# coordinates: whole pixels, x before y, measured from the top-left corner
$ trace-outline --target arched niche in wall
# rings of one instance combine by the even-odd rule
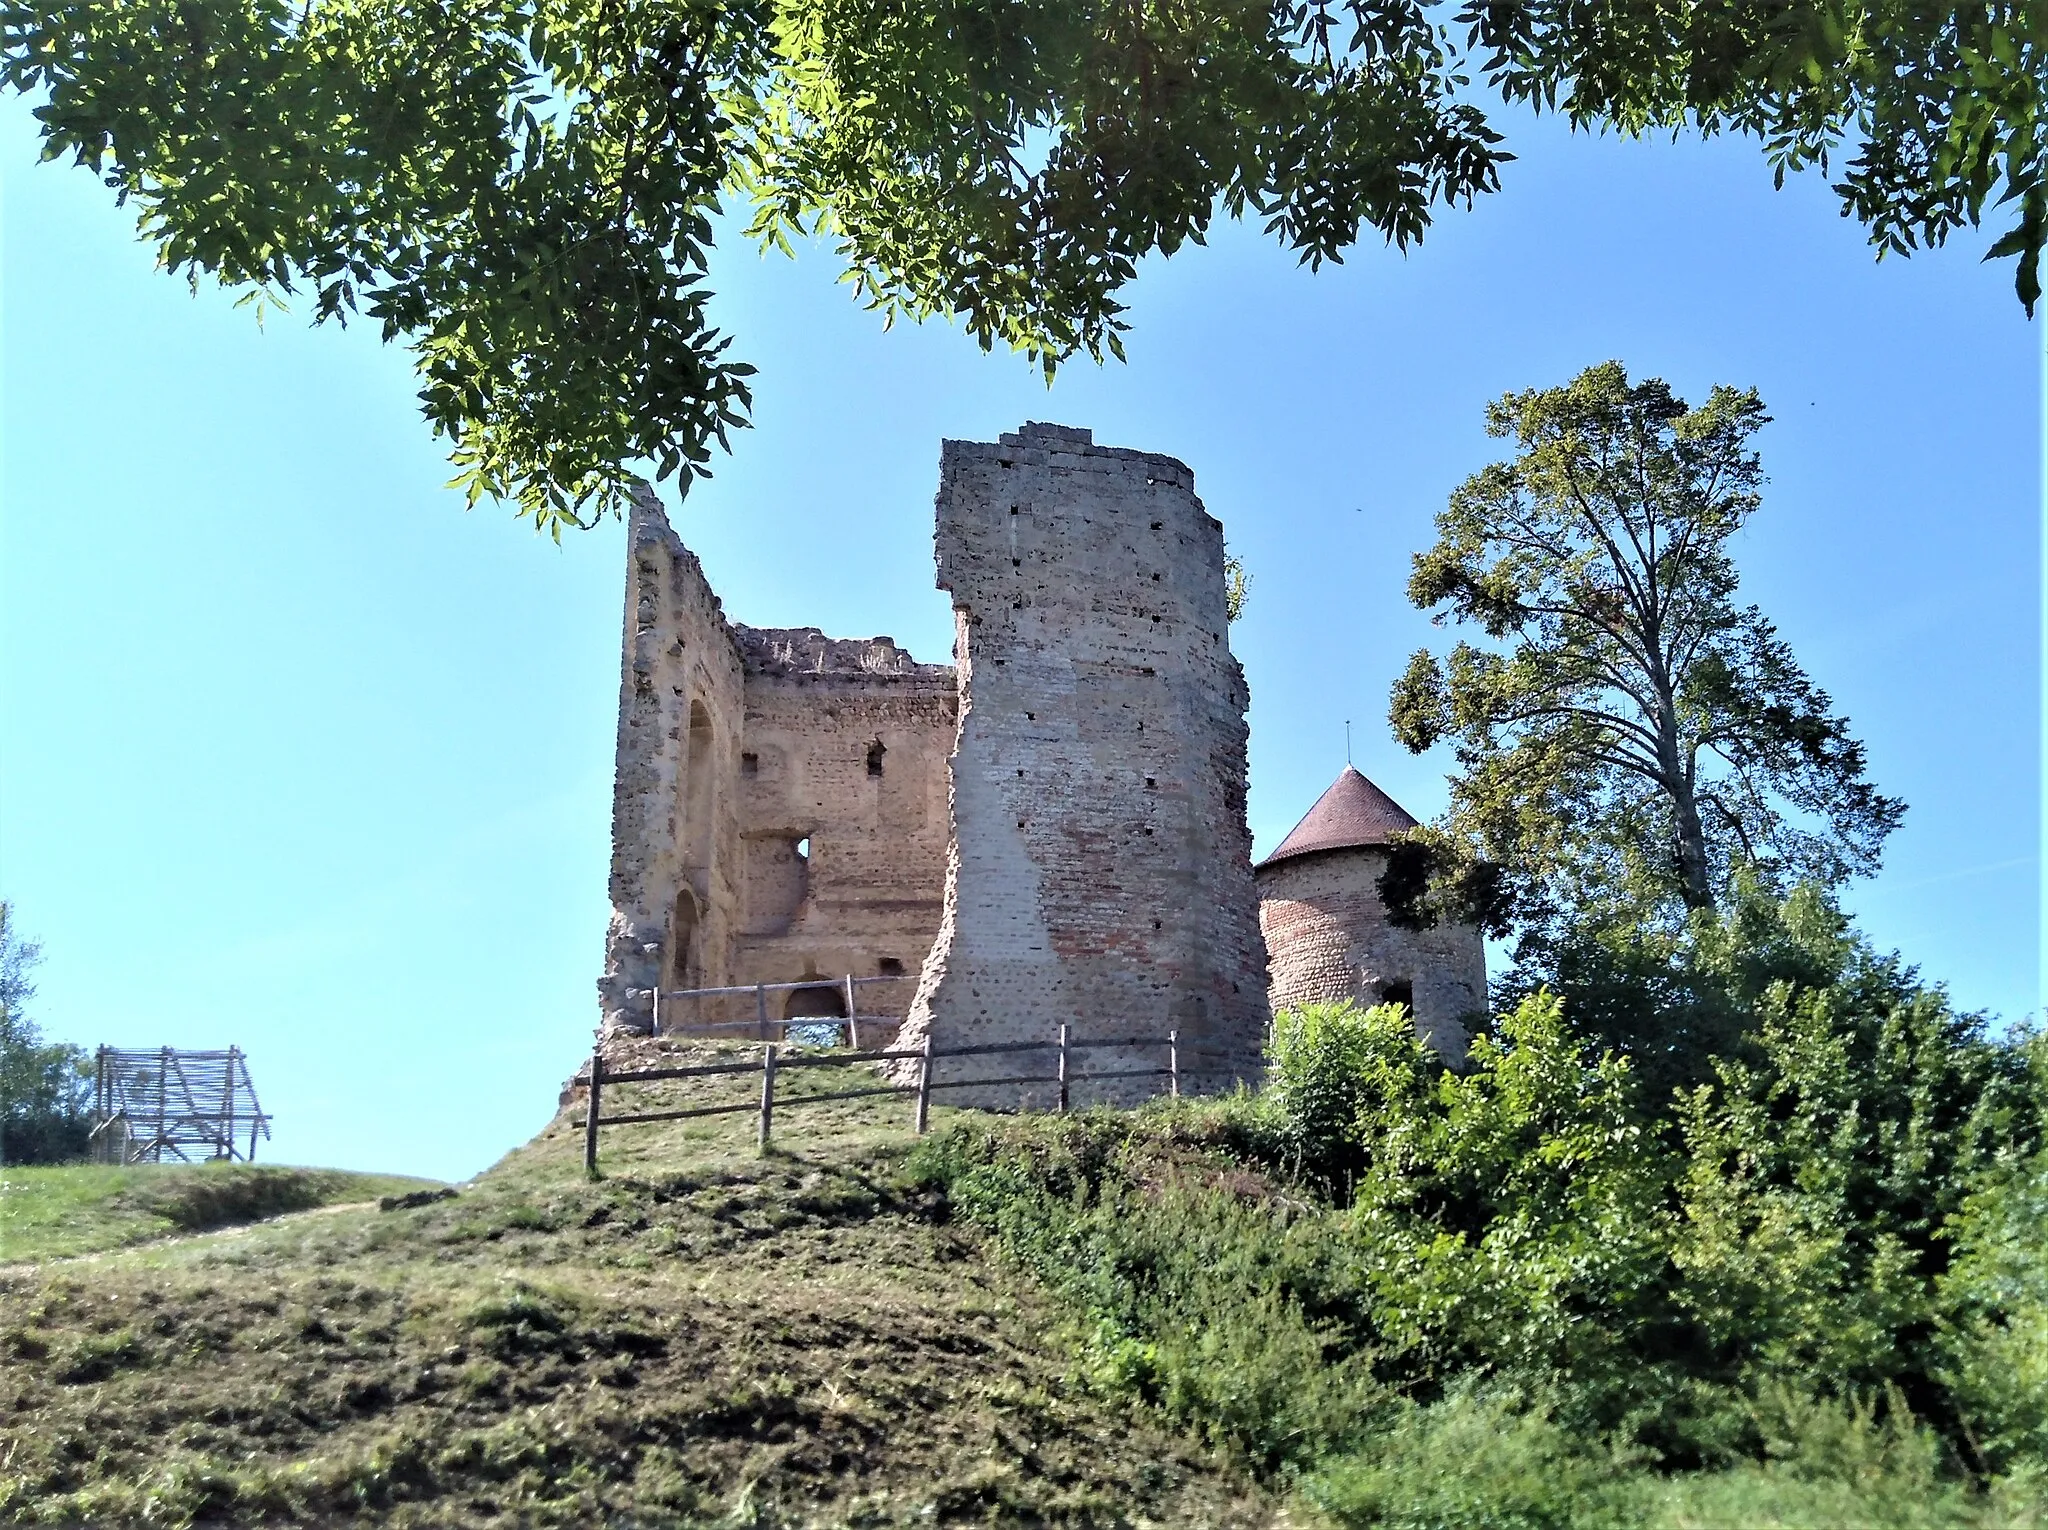
[[[683,789],[684,803],[681,842],[683,867],[693,880],[701,883],[711,865],[717,800],[714,760],[714,729],[708,709],[701,700],[693,700],[690,708]]]
[[[689,888],[677,892],[670,929],[669,987],[685,989],[701,986],[702,974],[700,917],[698,899]]]

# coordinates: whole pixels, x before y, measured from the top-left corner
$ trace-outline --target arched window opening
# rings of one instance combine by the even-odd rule
[[[1398,1004],[1413,1012],[1414,996],[1412,982],[1404,980],[1384,981],[1378,985],[1379,1003],[1384,1004]]]
[[[867,774],[871,777],[880,777],[884,775],[884,759],[887,749],[879,737],[870,743],[867,750],[866,759]]]

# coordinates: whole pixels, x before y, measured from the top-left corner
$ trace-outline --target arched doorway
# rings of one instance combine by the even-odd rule
[[[842,1023],[847,1017],[843,990],[836,986],[798,989],[790,993],[784,1012],[784,1020],[807,1020],[814,1017],[822,1023],[784,1027],[785,1041],[795,1045],[818,1046],[838,1045],[843,1039],[846,1027]],[[819,974],[808,968],[802,981],[819,981]]]

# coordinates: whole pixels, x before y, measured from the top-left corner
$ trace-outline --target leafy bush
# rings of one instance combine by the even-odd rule
[[[1340,1521],[1361,1524],[1694,1524],[1747,1514],[1764,1524],[1823,1524],[1865,1490],[1901,1493],[1941,1524],[1990,1512],[1956,1470],[1995,1471],[2008,1506],[2048,1479],[2048,1061],[2042,1041],[2001,1041],[1894,960],[1874,956],[1824,901],[1806,895],[1693,922],[1685,983],[1743,1017],[1741,1045],[1708,1060],[1707,1081],[1659,1101],[1638,1086],[1633,1061],[1577,1032],[1560,997],[1543,991],[1517,1001],[1453,1073],[1418,1042],[1398,1010],[1323,1006],[1280,1017],[1266,1092],[1074,1118],[963,1121],[919,1147],[912,1168],[1068,1300],[1083,1373],[1094,1385],[1136,1396],[1269,1470],[1303,1474],[1304,1490]],[[1644,1487],[1643,1469],[1721,1468],[1708,1487]]]
[[[1355,1186],[1347,1232],[1365,1271],[1381,1340],[1430,1373],[1472,1364],[1576,1371],[1634,1365],[1631,1342],[1656,1319],[1667,1261],[1669,1164],[1634,1109],[1629,1068],[1611,1055],[1595,1056],[1565,1027],[1559,1002],[1547,994],[1529,998],[1474,1044],[1464,1076],[1441,1070],[1431,1090],[1376,1097],[1377,1112],[1366,1120],[1368,1167]],[[1424,1050],[1411,1034],[1401,1039],[1417,1055]]]
[[[1784,902],[1766,893],[1752,875],[1737,875],[1723,911],[1696,913],[1680,924],[1618,920],[1533,931],[1518,943],[1516,963],[1493,984],[1497,1009],[1510,1010],[1528,993],[1546,988],[1559,995],[1579,1034],[1630,1059],[1649,1107],[1662,1111],[1676,1091],[1714,1082],[1716,1059],[1749,1055],[1759,1006],[1774,987],[1788,984],[1794,991],[1829,987],[1862,951],[1839,910],[1816,887],[1800,887]]]
[[[1681,1232],[1672,1254],[1685,1276],[1681,1299],[1719,1355],[1740,1370],[1802,1375],[1836,1395],[1895,1382],[1920,1409],[1947,1410],[1930,1375],[1938,1280],[1949,1264],[1951,1225],[1975,1182],[2015,1140],[2023,1087],[2012,1049],[1987,1042],[1978,1019],[1955,1015],[1940,992],[1916,987],[1898,969],[1858,957],[1825,989],[1775,985],[1760,1004],[1755,1058],[1717,1061],[1718,1082],[1686,1096],[1677,1111],[1687,1164],[1678,1186]]]
[[[2011,1152],[1980,1176],[1951,1227],[1953,1258],[1939,1281],[1942,1355],[1937,1372],[1953,1396],[1963,1432],[1987,1465],[2005,1471],[2031,1463],[2043,1474],[2044,1496],[2048,1496],[2048,1147],[2036,1147],[2031,1153]],[[2048,1035],[2036,1033],[2020,1042],[2029,1063],[2036,1141],[2048,1136]]]
[[[1335,1228],[1305,1203],[1282,1196],[1267,1179],[1217,1160],[1215,1145],[1228,1142],[1249,1161],[1279,1152],[1267,1120],[1241,1097],[1196,1108],[1090,1112],[1067,1118],[962,1124],[926,1140],[911,1162],[915,1177],[946,1188],[953,1213],[992,1231],[1006,1252],[1070,1299],[1083,1376],[1101,1388],[1143,1398],[1180,1426],[1276,1469],[1312,1454],[1329,1441],[1361,1436],[1370,1412],[1387,1400],[1354,1317],[1362,1308],[1350,1261]]]
[[[1610,1502],[1617,1473],[1613,1464],[1591,1453],[1544,1410],[1508,1393],[1464,1386],[1433,1406],[1405,1405],[1391,1413],[1388,1426],[1365,1447],[1327,1459],[1303,1482],[1303,1496],[1341,1525],[1392,1527],[1407,1530],[1573,1530],[1598,1525],[1622,1526]]]
[[[1394,1003],[1364,1010],[1348,1001],[1304,1006],[1277,1014],[1268,1056],[1274,1140],[1291,1172],[1345,1198],[1368,1161],[1368,1138],[1375,1123],[1423,1096],[1443,1065],[1417,1043],[1403,1006]]]

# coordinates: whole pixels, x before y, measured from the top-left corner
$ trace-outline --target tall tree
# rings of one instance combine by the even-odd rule
[[[37,990],[31,974],[42,958],[40,944],[21,936],[11,903],[0,899],[0,1164],[53,1163],[84,1156],[88,1141],[89,1063],[83,1050],[73,1045],[46,1043],[26,1010]]]
[[[836,239],[855,291],[889,318],[952,314],[986,347],[1003,342],[1052,367],[1075,354],[1121,354],[1122,290],[1143,256],[1202,240],[1216,215],[1252,216],[1309,264],[1336,259],[1369,230],[1403,247],[1422,237],[1436,209],[1495,188],[1504,155],[1469,86],[1474,66],[1507,98],[1558,104],[1582,127],[1736,129],[1762,137],[1781,174],[1860,143],[1841,192],[1885,248],[1937,241],[2002,198],[2020,214],[1996,252],[2020,257],[2020,292],[2031,308],[2044,229],[2039,21],[2015,0],[1951,11],[1888,0],[1819,0],[1735,10],[1622,0],[1592,8],[1560,0],[1356,0],[520,0],[0,0],[0,83],[40,96],[45,155],[88,165],[128,203],[170,272],[216,278],[262,304],[302,301],[316,321],[362,315],[415,352],[424,410],[472,496],[506,496],[553,531],[617,506],[630,472],[699,473],[748,413],[750,374],[706,312],[714,215],[736,201],[753,239],[780,248],[809,233]]]
[[[1876,869],[1882,844],[1905,810],[1866,781],[1864,751],[1757,607],[1735,604],[1738,579],[1727,545],[1758,509],[1764,477],[1751,439],[1768,418],[1756,393],[1720,386],[1695,410],[1658,380],[1631,383],[1619,362],[1592,367],[1564,387],[1507,394],[1487,409],[1488,434],[1514,442],[1514,454],[1464,481],[1437,520],[1438,542],[1415,559],[1409,597],[1438,620],[1477,627],[1486,644],[1458,643],[1445,658],[1419,650],[1391,695],[1395,733],[1413,751],[1453,740],[1460,765],[1439,847],[1504,869],[1525,922],[1564,910],[1692,911],[1713,907],[1740,874],[1776,885],[1809,880],[1827,887]]]

